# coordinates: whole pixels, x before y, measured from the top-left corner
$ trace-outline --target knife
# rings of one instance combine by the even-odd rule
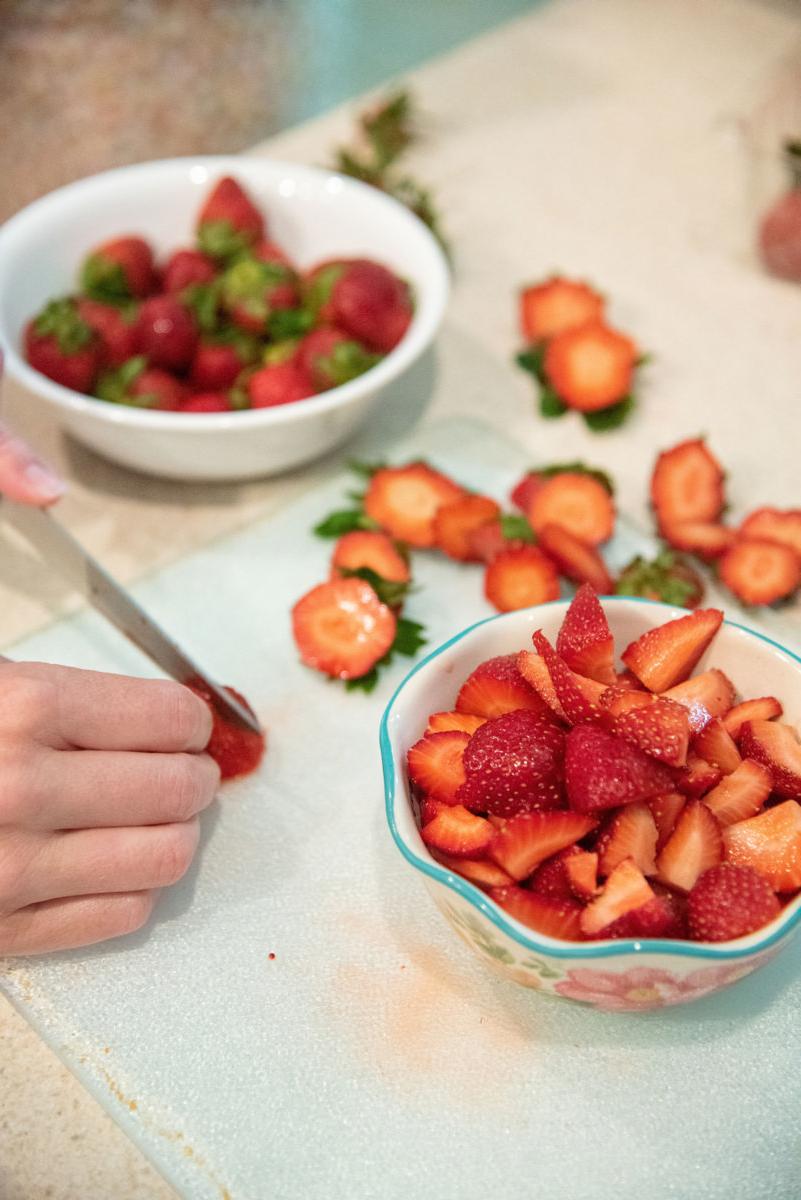
[[[101,613],[136,646],[168,675],[182,684],[199,683],[208,690],[213,707],[229,722],[261,734],[261,727],[253,714],[206,674],[156,623],[137,603],[48,511],[0,498],[0,514],[25,537],[47,563],[55,568]]]

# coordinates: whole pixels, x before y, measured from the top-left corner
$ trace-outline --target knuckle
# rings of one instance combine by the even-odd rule
[[[49,723],[56,710],[58,701],[58,688],[55,680],[42,675],[27,673],[17,667],[9,671],[4,670],[0,688],[0,735],[4,739],[29,738]]]
[[[24,824],[33,814],[38,805],[36,796],[35,772],[30,754],[25,752],[19,744],[0,746],[0,779],[3,783],[0,787],[0,826]]]
[[[169,886],[179,881],[185,874],[193,860],[198,838],[198,827],[196,819],[167,827],[163,827],[157,854],[156,872],[160,885]]]

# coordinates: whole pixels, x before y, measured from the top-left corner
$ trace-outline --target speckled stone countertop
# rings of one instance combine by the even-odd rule
[[[762,277],[750,255],[755,160],[743,152],[756,124],[773,121],[770,97],[795,60],[801,25],[791,10],[739,0],[665,0],[659,7],[628,0],[559,0],[419,70],[411,79],[430,118],[430,131],[415,164],[438,192],[459,259],[452,306],[439,346],[439,371],[425,419],[456,413],[494,419],[531,452],[532,461],[581,456],[600,461],[618,477],[621,509],[644,519],[643,475],[656,447],[703,427],[731,473],[736,511],[753,502],[798,504],[797,471],[784,439],[797,417],[797,381],[801,374],[801,311],[797,290]],[[0,1197],[4,1200],[165,1200],[174,1195],[5,1002],[0,1005]],[[519,280],[556,267],[601,281],[622,324],[656,352],[641,411],[625,434],[601,441],[566,421],[546,427],[531,417],[531,388],[508,364],[515,338],[509,297]],[[288,479],[208,489],[148,481],[104,463],[47,428],[33,401],[8,385],[5,394],[8,415],[66,470],[73,487],[62,508],[63,520],[121,577],[128,580],[264,513],[276,510],[335,468],[338,457]],[[5,643],[42,624],[71,599],[14,544],[0,543],[0,605]],[[273,139],[258,150],[317,163],[348,132],[350,107]],[[773,419],[744,422],[757,395]],[[166,524],[174,532],[167,546],[160,535]]]

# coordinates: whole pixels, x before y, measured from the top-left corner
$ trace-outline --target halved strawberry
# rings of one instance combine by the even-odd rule
[[[563,776],[564,734],[548,714],[521,709],[486,721],[471,737],[464,753],[465,782],[458,793],[460,802],[472,809],[506,817],[540,808],[555,808],[563,804],[562,780]]]
[[[742,759],[735,742],[727,731],[720,718],[712,718],[693,739],[693,748],[696,754],[720,769],[724,775],[731,774],[741,764]]]
[[[657,851],[661,850],[673,832],[677,820],[687,801],[686,796],[676,791],[664,793],[647,801],[657,827]]]
[[[698,798],[704,795],[719,784],[723,778],[723,773],[719,768],[691,752],[688,755],[686,767],[676,778],[676,788],[686,796]]]
[[[703,872],[723,861],[723,840],[719,824],[711,811],[701,801],[689,801],[679,816],[672,834],[657,856],[658,877],[663,883],[688,893]]]
[[[744,759],[736,769],[722,779],[720,783],[704,795],[704,803],[709,807],[722,827],[753,817],[760,811],[772,791],[773,781],[770,770],[762,764],[752,759]]]
[[[723,485],[724,473],[718,461],[706,446],[703,438],[685,441],[659,454],[651,478],[651,500],[661,528],[683,522],[716,522],[725,504]]]
[[[486,598],[498,611],[505,612],[521,609],[558,599],[560,593],[559,579],[553,563],[538,547],[531,545],[522,545],[503,550],[491,560],[486,569],[484,588]]]
[[[646,632],[628,646],[622,655],[623,663],[653,692],[662,692],[687,679],[716,634],[723,620],[723,614],[719,609],[697,610],[686,616],[674,619]]]
[[[646,802],[639,802],[623,806],[612,818],[611,822],[604,830],[598,841],[599,860],[597,865],[601,876],[608,876],[624,860],[631,859],[645,876],[652,875],[656,872],[655,856],[658,836],[658,830],[652,811]]]
[[[570,807],[581,812],[595,812],[646,799],[672,790],[672,776],[665,767],[622,739],[593,724],[580,724],[567,733],[565,753],[565,780]]]
[[[541,284],[527,287],[520,292],[520,323],[523,336],[530,343],[539,343],[567,330],[601,318],[605,302],[604,297],[584,283],[554,276]]]
[[[594,819],[575,812],[561,811],[524,812],[508,820],[502,829],[497,831],[488,852],[490,858],[497,863],[517,881],[527,878],[545,860],[572,845],[594,829],[597,823]]]
[[[781,716],[783,712],[783,707],[776,697],[768,696],[744,701],[734,706],[722,718],[724,726],[733,739],[737,741],[746,723],[750,721],[768,720]]]
[[[539,530],[538,543],[542,549],[555,563],[561,573],[576,583],[590,585],[598,594],[611,594],[614,590],[614,582],[602,558],[594,546],[582,541],[560,525],[546,524]]]
[[[736,693],[733,684],[723,672],[716,668],[712,668],[666,690],[662,696],[681,704],[688,709],[691,729],[695,734],[701,731],[712,717],[724,717],[733,705]]]
[[[764,764],[772,773],[774,789],[779,796],[801,798],[801,743],[795,729],[788,725],[773,721],[749,721],[743,729],[739,746],[743,755]]]
[[[550,857],[535,870],[528,881],[527,886],[540,894],[558,898],[576,899],[567,874],[567,863],[570,858],[582,852],[578,845],[574,844]]]
[[[411,575],[407,559],[399,550],[393,540],[384,532],[372,530],[353,530],[340,537],[335,545],[331,561],[332,577],[339,577],[343,571],[351,571],[367,568],[385,580],[401,583],[409,582]]]
[[[741,524],[739,532],[742,537],[775,542],[789,546],[801,557],[801,509],[789,510],[780,510],[769,507],[764,507],[751,513]]]
[[[563,941],[582,941],[580,925],[581,905],[574,900],[549,897],[515,886],[490,889],[490,897],[509,915],[539,933]]]
[[[471,534],[478,529],[496,520],[500,514],[500,506],[491,498],[480,495],[468,495],[438,508],[434,517],[434,535],[435,545],[451,558],[464,561],[479,561],[480,557],[472,549]]]
[[[655,893],[652,898],[638,908],[632,909],[593,935],[594,940],[632,938],[636,939],[653,938],[683,938],[687,936],[686,921],[672,893],[661,894]]]
[[[598,854],[593,851],[579,850],[564,860],[567,879],[572,892],[579,900],[588,901],[596,895],[598,890]]]
[[[588,937],[594,937],[630,912],[639,909],[653,899],[654,893],[646,878],[632,860],[628,859],[619,863],[611,873],[599,895],[588,904],[581,914],[580,925],[583,933]]]
[[[357,578],[349,578],[324,583],[310,590],[294,606],[292,612],[293,634],[304,664],[334,677],[347,680],[364,676],[385,655],[394,641],[397,629],[397,620],[392,610],[382,603],[367,582]]]
[[[778,915],[781,906],[769,882],[761,875],[747,866],[736,866],[729,863],[722,863],[704,872],[690,892],[687,911],[690,935],[694,940],[719,942],[741,937],[762,927]]]
[[[791,798],[755,816],[728,826],[723,832],[726,861],[735,865],[752,867],[767,879],[773,889],[778,892],[792,892],[801,886],[801,805]]]
[[[589,584],[583,584],[578,590],[567,611],[557,637],[556,651],[571,670],[581,675],[606,684],[613,684],[617,681],[614,666],[614,640],[596,592]]]
[[[551,646],[540,629],[533,634],[534,645],[545,662],[561,707],[570,724],[601,720],[600,698],[605,689],[603,684],[579,675],[571,670]]]
[[[456,731],[428,733],[410,748],[407,755],[407,764],[410,781],[438,801],[451,805],[457,803],[457,792],[466,779],[463,761],[464,752],[470,740],[470,734]]]
[[[453,858],[432,848],[433,856],[446,868],[460,874],[472,882],[485,889],[507,886],[513,883],[512,878],[500,867],[490,860],[482,859]]]
[[[630,395],[638,352],[633,341],[598,320],[558,334],[547,343],[542,364],[543,373],[556,394],[568,407],[584,412],[596,412],[619,402]]]
[[[494,657],[483,662],[469,675],[459,691],[455,707],[458,712],[486,718],[493,718],[518,709],[530,709],[536,712],[548,713],[549,707],[518,669],[519,657],[516,653]]]
[[[561,720],[568,724],[568,718],[559,700],[545,660],[537,653],[523,650],[519,653],[516,660],[519,672],[538,694],[552,712]]]
[[[790,546],[782,543],[749,537],[741,539],[721,558],[718,568],[720,579],[745,605],[769,605],[788,598],[801,586],[801,556]]]
[[[627,711],[619,711],[614,717],[612,728],[614,733],[630,742],[650,756],[674,767],[682,767],[686,764],[690,732],[688,712],[683,706],[663,697],[653,698],[650,704],[642,704],[639,693],[630,692],[627,701],[617,701],[618,710],[627,704]]]
[[[432,821],[423,826],[421,833],[423,841],[432,848],[454,857],[474,858],[483,854],[491,843],[495,834],[495,829],[487,820],[470,812],[460,804],[440,809]]]
[[[509,495],[510,502],[523,513],[527,513],[529,507],[534,494],[544,484],[545,480],[537,471],[527,471],[512,489]]]
[[[421,462],[399,467],[384,467],[374,472],[370,480],[364,500],[365,513],[395,539],[418,547],[431,547],[435,540],[434,517],[440,507],[463,497],[465,493],[461,487],[441,473]]]
[[[457,711],[449,712],[442,711],[434,713],[429,716],[426,733],[457,731],[470,735],[485,722],[487,718]]]
[[[732,547],[737,539],[737,535],[735,531],[716,522],[692,521],[671,522],[661,521],[660,528],[662,535],[669,544],[676,549],[694,554],[706,561],[714,561]]]
[[[609,713],[610,717],[615,718],[623,714],[642,708],[649,708],[654,704],[655,698],[652,693],[642,690],[638,680],[636,687],[629,681],[622,681],[618,679],[614,684],[606,689],[602,694],[599,701],[601,707]]]
[[[615,516],[614,503],[608,489],[591,474],[568,471],[553,475],[534,491],[526,514],[535,533],[539,535],[547,525],[557,525],[587,545],[596,546],[610,538],[614,530]]]

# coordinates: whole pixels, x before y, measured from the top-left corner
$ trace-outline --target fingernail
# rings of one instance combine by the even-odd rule
[[[59,499],[66,492],[66,485],[62,479],[42,463],[35,461],[28,464],[24,470],[24,476],[26,481],[34,491],[45,500],[52,501]]]

